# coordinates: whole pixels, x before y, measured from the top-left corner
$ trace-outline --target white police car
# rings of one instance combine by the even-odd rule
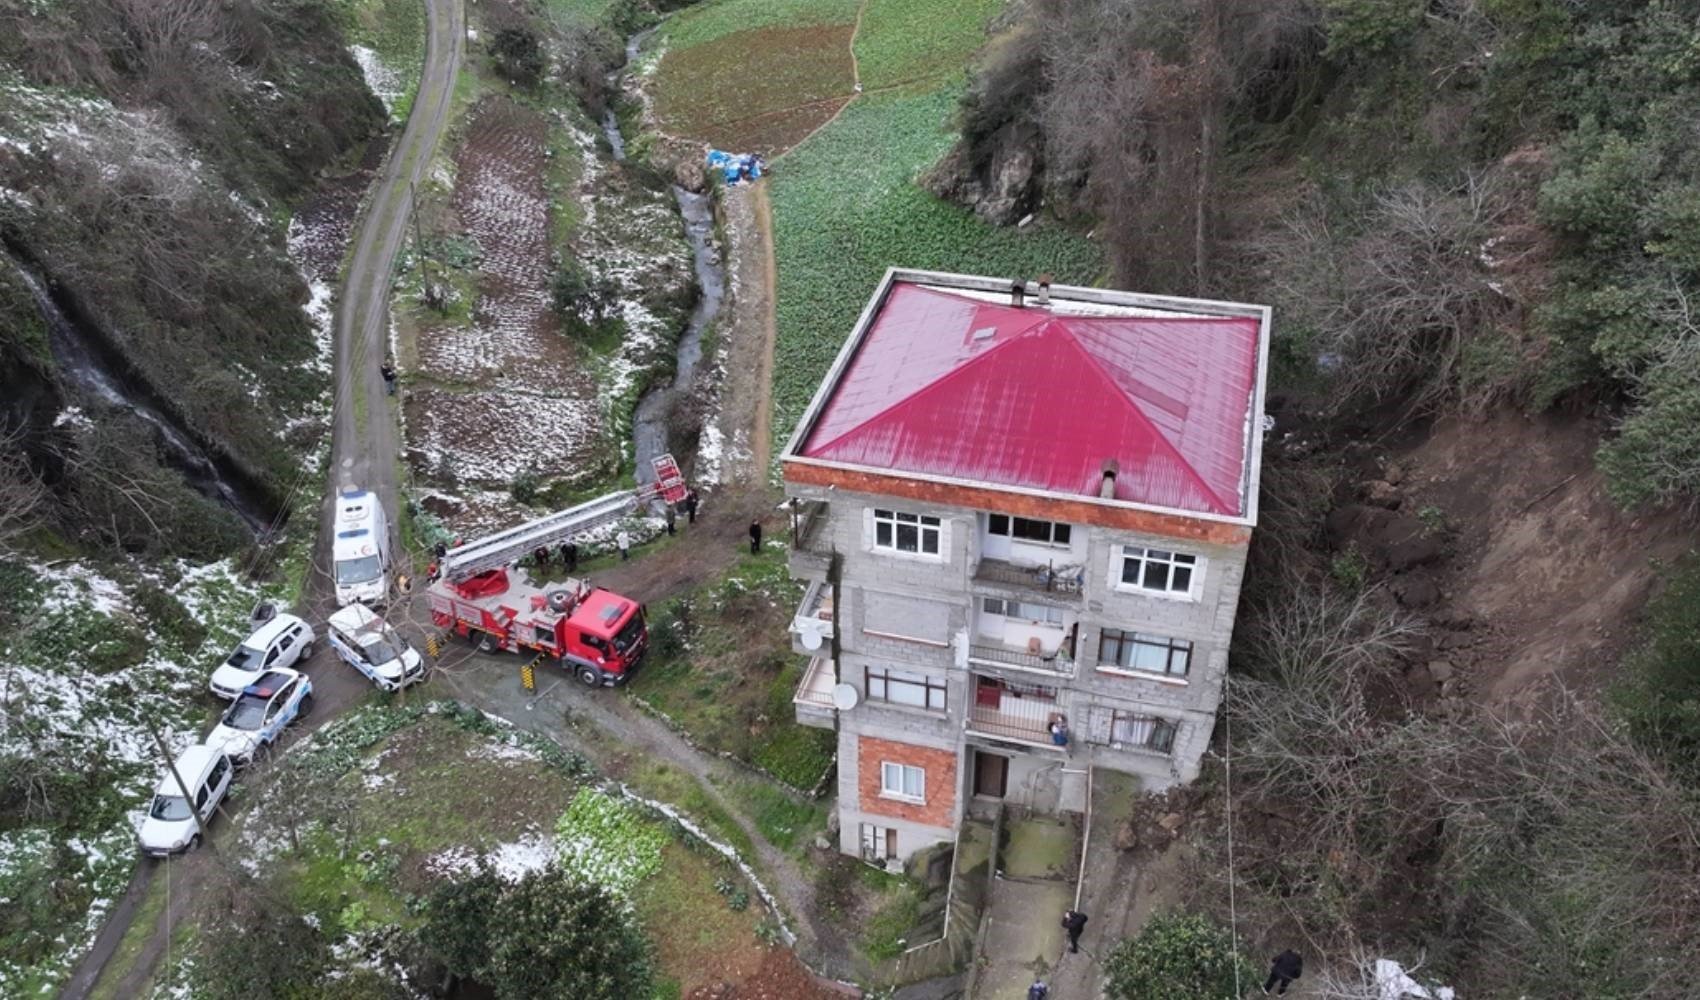
[[[291,669],[274,669],[265,672],[253,683],[246,687],[229,707],[205,740],[208,746],[226,753],[239,765],[249,763],[260,749],[273,743],[288,725],[309,711],[311,706],[311,681],[306,675]]]
[[[149,856],[164,857],[191,849],[200,841],[200,833],[192,809],[200,814],[202,823],[208,821],[227,793],[232,781],[235,766],[227,755],[205,745],[197,745],[186,750],[175,759],[176,774],[169,768],[164,770],[146,814],[137,832],[140,849]],[[185,786],[194,802],[193,808],[183,793]]]
[[[210,678],[209,687],[216,696],[228,700],[236,699],[247,687],[255,683],[268,670],[293,667],[311,656],[315,637],[312,627],[299,617],[287,614],[278,614],[262,623],[231,652]]]
[[[337,655],[385,691],[394,691],[423,679],[425,672],[424,659],[378,615],[366,606],[358,603],[346,606],[328,617],[326,633],[327,641]]]

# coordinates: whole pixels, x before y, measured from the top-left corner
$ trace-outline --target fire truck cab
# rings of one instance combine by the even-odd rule
[[[531,650],[557,660],[587,687],[616,686],[628,680],[648,647],[644,606],[632,600],[577,579],[535,585],[524,568],[509,566],[482,572],[459,581],[440,580],[428,590],[433,623],[495,650]]]

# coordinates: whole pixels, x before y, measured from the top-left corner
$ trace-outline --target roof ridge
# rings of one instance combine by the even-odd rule
[[[827,441],[818,443],[804,442],[809,451],[824,451],[836,445],[863,428],[900,408],[906,403],[978,364],[984,359],[993,356],[1010,344],[1022,339],[1047,326],[1053,318],[1047,315],[1035,320],[1031,325],[996,343],[989,349],[971,358],[967,361],[949,368],[937,377],[918,386],[890,404],[872,413]]]
[[[1113,393],[1125,402],[1130,409],[1167,451],[1169,457],[1177,462],[1191,480],[1216,507],[1219,513],[1236,514],[1236,510],[1223,499],[1203,478],[1195,467],[1179,450],[1156,423],[1143,411],[1138,401],[1128,394],[1104,368],[1101,362],[1076,337],[1073,330],[1066,324],[1060,324],[1066,335],[1065,339],[1086,361],[1092,371],[1107,384]]]

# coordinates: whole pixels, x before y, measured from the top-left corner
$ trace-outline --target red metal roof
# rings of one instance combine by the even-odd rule
[[[894,284],[799,450],[801,456],[849,464],[1096,497],[1105,459],[1119,462],[1115,496],[1121,500],[1223,515],[1244,515],[1242,481],[1249,461],[1247,424],[1257,378],[1260,324],[1256,318],[1204,316],[1073,315],[1035,305],[1022,308],[910,283]]]

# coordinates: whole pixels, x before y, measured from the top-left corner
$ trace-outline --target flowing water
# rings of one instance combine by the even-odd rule
[[[170,465],[180,471],[193,488],[236,513],[255,532],[265,529],[271,517],[238,486],[220,465],[179,423],[132,386],[101,353],[35,274],[15,261],[10,262],[29,289],[39,312],[49,328],[50,348],[58,371],[92,403],[132,413],[153,428],[157,442]]]
[[[713,215],[710,197],[674,185],[673,191],[693,254],[694,271],[700,294],[678,343],[676,369],[672,380],[645,393],[634,411],[633,436],[637,478],[643,483],[653,479],[652,458],[670,451],[667,429],[668,418],[676,400],[689,389],[703,356],[702,337],[718,316],[723,302],[726,282],[725,265],[712,243]],[[603,127],[616,160],[625,161],[625,142],[612,107],[604,114]],[[629,37],[626,44],[627,64],[631,63],[652,28]],[[618,73],[611,75],[611,83],[617,79]]]

